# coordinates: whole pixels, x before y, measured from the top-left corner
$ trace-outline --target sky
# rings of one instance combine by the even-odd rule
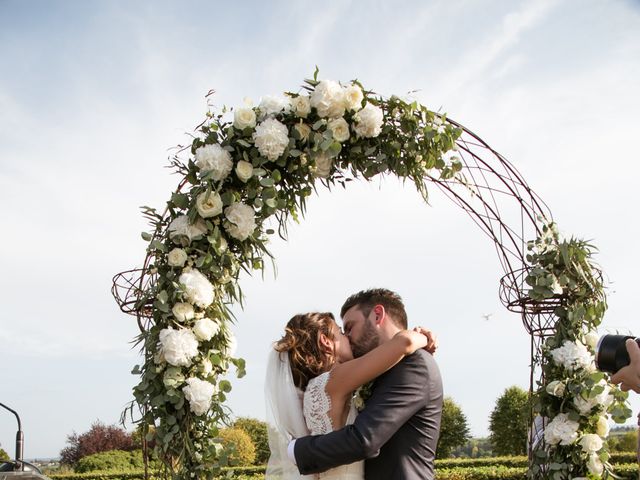
[[[211,100],[218,108],[298,88],[318,65],[321,78],[346,81],[356,78],[378,94],[409,97],[462,123],[513,163],[549,208],[563,233],[591,240],[600,249],[596,259],[606,274],[609,305],[600,333],[640,332],[637,310],[640,222],[634,211],[639,169],[634,141],[640,128],[637,80],[640,76],[640,2],[631,0],[403,1],[275,1],[271,2],[161,1],[0,1],[0,285],[1,401],[19,412],[25,437],[25,458],[57,457],[70,433],[87,431],[95,420],[116,424],[137,380],[130,372],[140,358],[130,342],[138,334],[135,319],[120,312],[110,293],[112,275],[142,264],[146,247],[139,234],[147,228],[138,208],[143,204],[162,209],[179,180],[165,167],[173,146],[186,144],[207,110],[206,92],[216,90]],[[498,396],[511,385],[529,388],[529,340],[519,315],[506,311],[498,299],[498,282],[502,274],[493,244],[467,216],[432,186],[428,206],[411,187],[391,178],[368,183],[353,182],[348,190],[323,191],[309,201],[306,219],[290,227],[288,240],[271,242],[278,269],[240,281],[247,300],[244,311],[236,306],[238,355],[248,360],[247,377],[235,382],[229,403],[235,415],[264,418],[263,392],[266,356],[271,342],[279,338],[288,319],[296,313],[317,310],[338,312],[347,296],[361,289],[382,286],[399,292],[405,300],[411,326],[426,325],[440,336],[437,355],[446,393],[462,408],[474,436],[487,436],[490,413]],[[9,412],[0,415],[0,446],[13,455],[16,424]],[[632,411],[640,411],[638,395],[631,397]]]

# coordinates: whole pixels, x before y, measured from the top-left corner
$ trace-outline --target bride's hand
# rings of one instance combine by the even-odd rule
[[[437,348],[438,348],[437,337],[433,332],[429,330],[419,326],[414,328],[413,331],[417,332],[423,335],[427,338],[427,343],[425,347],[422,347],[426,350],[431,354],[434,354]]]

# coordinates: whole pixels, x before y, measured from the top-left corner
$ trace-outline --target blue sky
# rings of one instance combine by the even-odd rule
[[[632,1],[415,1],[397,2],[329,1],[231,2],[0,1],[0,201],[4,234],[0,235],[1,363],[4,367],[0,399],[23,416],[27,457],[56,457],[72,430],[85,431],[95,419],[116,423],[136,380],[129,372],[138,359],[128,343],[136,334],[135,320],[120,313],[109,293],[113,274],[140,264],[144,255],[140,204],[161,207],[178,181],[164,168],[169,148],[184,142],[207,110],[204,94],[215,88],[214,104],[238,105],[246,95],[257,102],[261,96],[296,89],[318,64],[322,77],[345,81],[356,77],[381,95],[407,94],[465,124],[516,165],[533,189],[546,201],[564,233],[592,239],[600,249],[598,259],[608,275],[610,308],[602,330],[629,329],[640,335],[636,305],[639,222],[633,212],[639,167],[633,141],[639,131],[640,3]],[[310,202],[306,221],[291,228],[289,242],[274,241],[279,277],[245,278],[246,310],[237,310],[239,352],[249,363],[247,378],[236,382],[230,404],[237,414],[263,417],[262,380],[267,349],[293,313],[317,309],[337,311],[347,295],[363,288],[383,285],[398,291],[405,298],[411,323],[431,326],[440,336],[439,360],[447,392],[465,411],[474,435],[485,435],[495,398],[509,385],[528,385],[529,342],[518,316],[503,310],[497,297],[500,267],[492,246],[467,217],[432,188],[431,206],[425,206],[414,191],[391,180],[355,185],[348,191],[322,192]],[[0,416],[0,445],[13,453],[14,422],[8,413]],[[480,315],[495,312],[488,323]]]

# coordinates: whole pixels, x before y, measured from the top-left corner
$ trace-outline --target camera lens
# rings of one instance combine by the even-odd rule
[[[620,369],[629,364],[630,360],[625,343],[627,339],[634,339],[640,346],[640,339],[627,335],[604,335],[599,340],[596,349],[596,366],[601,371],[611,373],[615,373]]]

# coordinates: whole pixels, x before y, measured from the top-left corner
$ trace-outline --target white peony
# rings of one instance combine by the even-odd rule
[[[291,107],[296,116],[302,118],[306,118],[311,111],[311,107],[310,100],[308,96],[299,95],[299,96],[291,98],[290,103],[291,101]]]
[[[233,124],[236,129],[242,130],[246,128],[251,128],[255,127],[256,123],[256,115],[254,110],[250,107],[243,107],[235,109],[234,114],[234,120]]]
[[[214,290],[213,286],[209,281],[202,273],[195,269],[183,270],[183,272],[179,278],[179,283],[183,286],[186,298],[189,302],[202,308],[206,308],[213,303],[214,297]]]
[[[609,435],[610,426],[607,417],[603,415],[599,417],[597,423],[596,428],[596,432],[600,437],[605,438]]]
[[[225,226],[229,234],[235,238],[242,241],[249,237],[254,231],[256,227],[255,218],[255,212],[251,206],[241,203],[234,203],[225,209],[225,216],[229,222],[229,225]]]
[[[241,181],[246,183],[253,175],[253,165],[249,162],[242,160],[237,163],[235,170],[236,175]]]
[[[569,445],[575,442],[578,436],[577,432],[579,427],[579,423],[568,419],[568,415],[564,413],[560,413],[550,422],[548,424],[544,432],[544,437],[546,442],[551,445],[559,444],[564,445]]]
[[[183,245],[188,245],[193,240],[197,240],[207,233],[207,227],[203,220],[199,218],[194,224],[190,224],[187,215],[181,215],[172,221],[168,228],[170,239],[176,243]]]
[[[328,178],[330,175],[331,169],[333,165],[333,160],[330,156],[323,152],[320,153],[315,156],[316,167],[314,173],[314,177],[324,178]]]
[[[350,136],[348,123],[346,122],[344,118],[338,118],[330,121],[327,126],[331,131],[335,140],[341,143],[349,139]]]
[[[202,192],[196,199],[196,207],[200,216],[204,218],[210,218],[219,215],[222,211],[223,204],[220,195],[216,192]]]
[[[554,362],[570,371],[582,368],[588,371],[592,371],[595,367],[593,354],[588,350],[586,346],[579,342],[572,342],[566,339],[561,347],[551,350],[550,353]]]
[[[193,377],[186,380],[187,385],[182,390],[186,399],[189,401],[190,409],[195,415],[201,415],[207,412],[210,407],[212,398],[215,392],[215,387],[212,383]]]
[[[582,447],[583,452],[590,454],[590,453],[594,453],[600,450],[603,446],[603,440],[599,435],[595,434],[586,434],[580,439],[579,443]]]
[[[352,84],[344,88],[345,105],[348,110],[359,111],[362,107],[363,93],[360,87]]]
[[[203,173],[213,172],[210,174],[215,181],[219,181],[227,177],[231,170],[233,165],[230,153],[218,144],[211,145],[206,145],[197,149],[195,155],[195,163]]]
[[[546,392],[550,394],[551,395],[558,397],[562,397],[564,395],[565,389],[565,384],[561,381],[551,381],[546,387]]]
[[[187,253],[183,249],[179,248],[173,248],[169,253],[167,257],[167,261],[170,266],[175,267],[183,267],[186,262],[188,258]]]
[[[291,106],[288,97],[279,95],[275,96],[267,96],[263,97],[258,108],[262,114],[263,118],[271,115],[275,115],[283,111],[288,112]]]
[[[195,324],[193,328],[193,332],[198,339],[202,341],[208,341],[219,332],[219,325],[215,322],[208,318],[203,318],[198,320]]]
[[[172,307],[172,312],[175,318],[180,322],[185,322],[193,319],[195,314],[194,308],[191,304],[183,302],[178,302]]]
[[[315,88],[310,97],[310,105],[316,109],[320,117],[338,118],[343,116],[345,111],[345,92],[339,83],[331,80],[322,80]]]
[[[367,103],[363,109],[355,115],[356,123],[354,129],[358,137],[371,138],[377,137],[381,133],[381,129],[383,122],[383,113],[380,108],[371,104]]]
[[[269,117],[258,125],[253,135],[256,146],[261,154],[270,160],[275,161],[283,153],[289,142],[288,131],[286,126],[277,120]]]
[[[587,467],[590,473],[594,475],[599,476],[603,473],[604,468],[603,464],[598,455],[594,453],[589,456],[587,463]]]
[[[194,334],[188,329],[183,329],[175,330],[169,327],[160,331],[159,338],[164,359],[170,364],[174,366],[190,366],[194,357],[198,354],[198,342]]]

